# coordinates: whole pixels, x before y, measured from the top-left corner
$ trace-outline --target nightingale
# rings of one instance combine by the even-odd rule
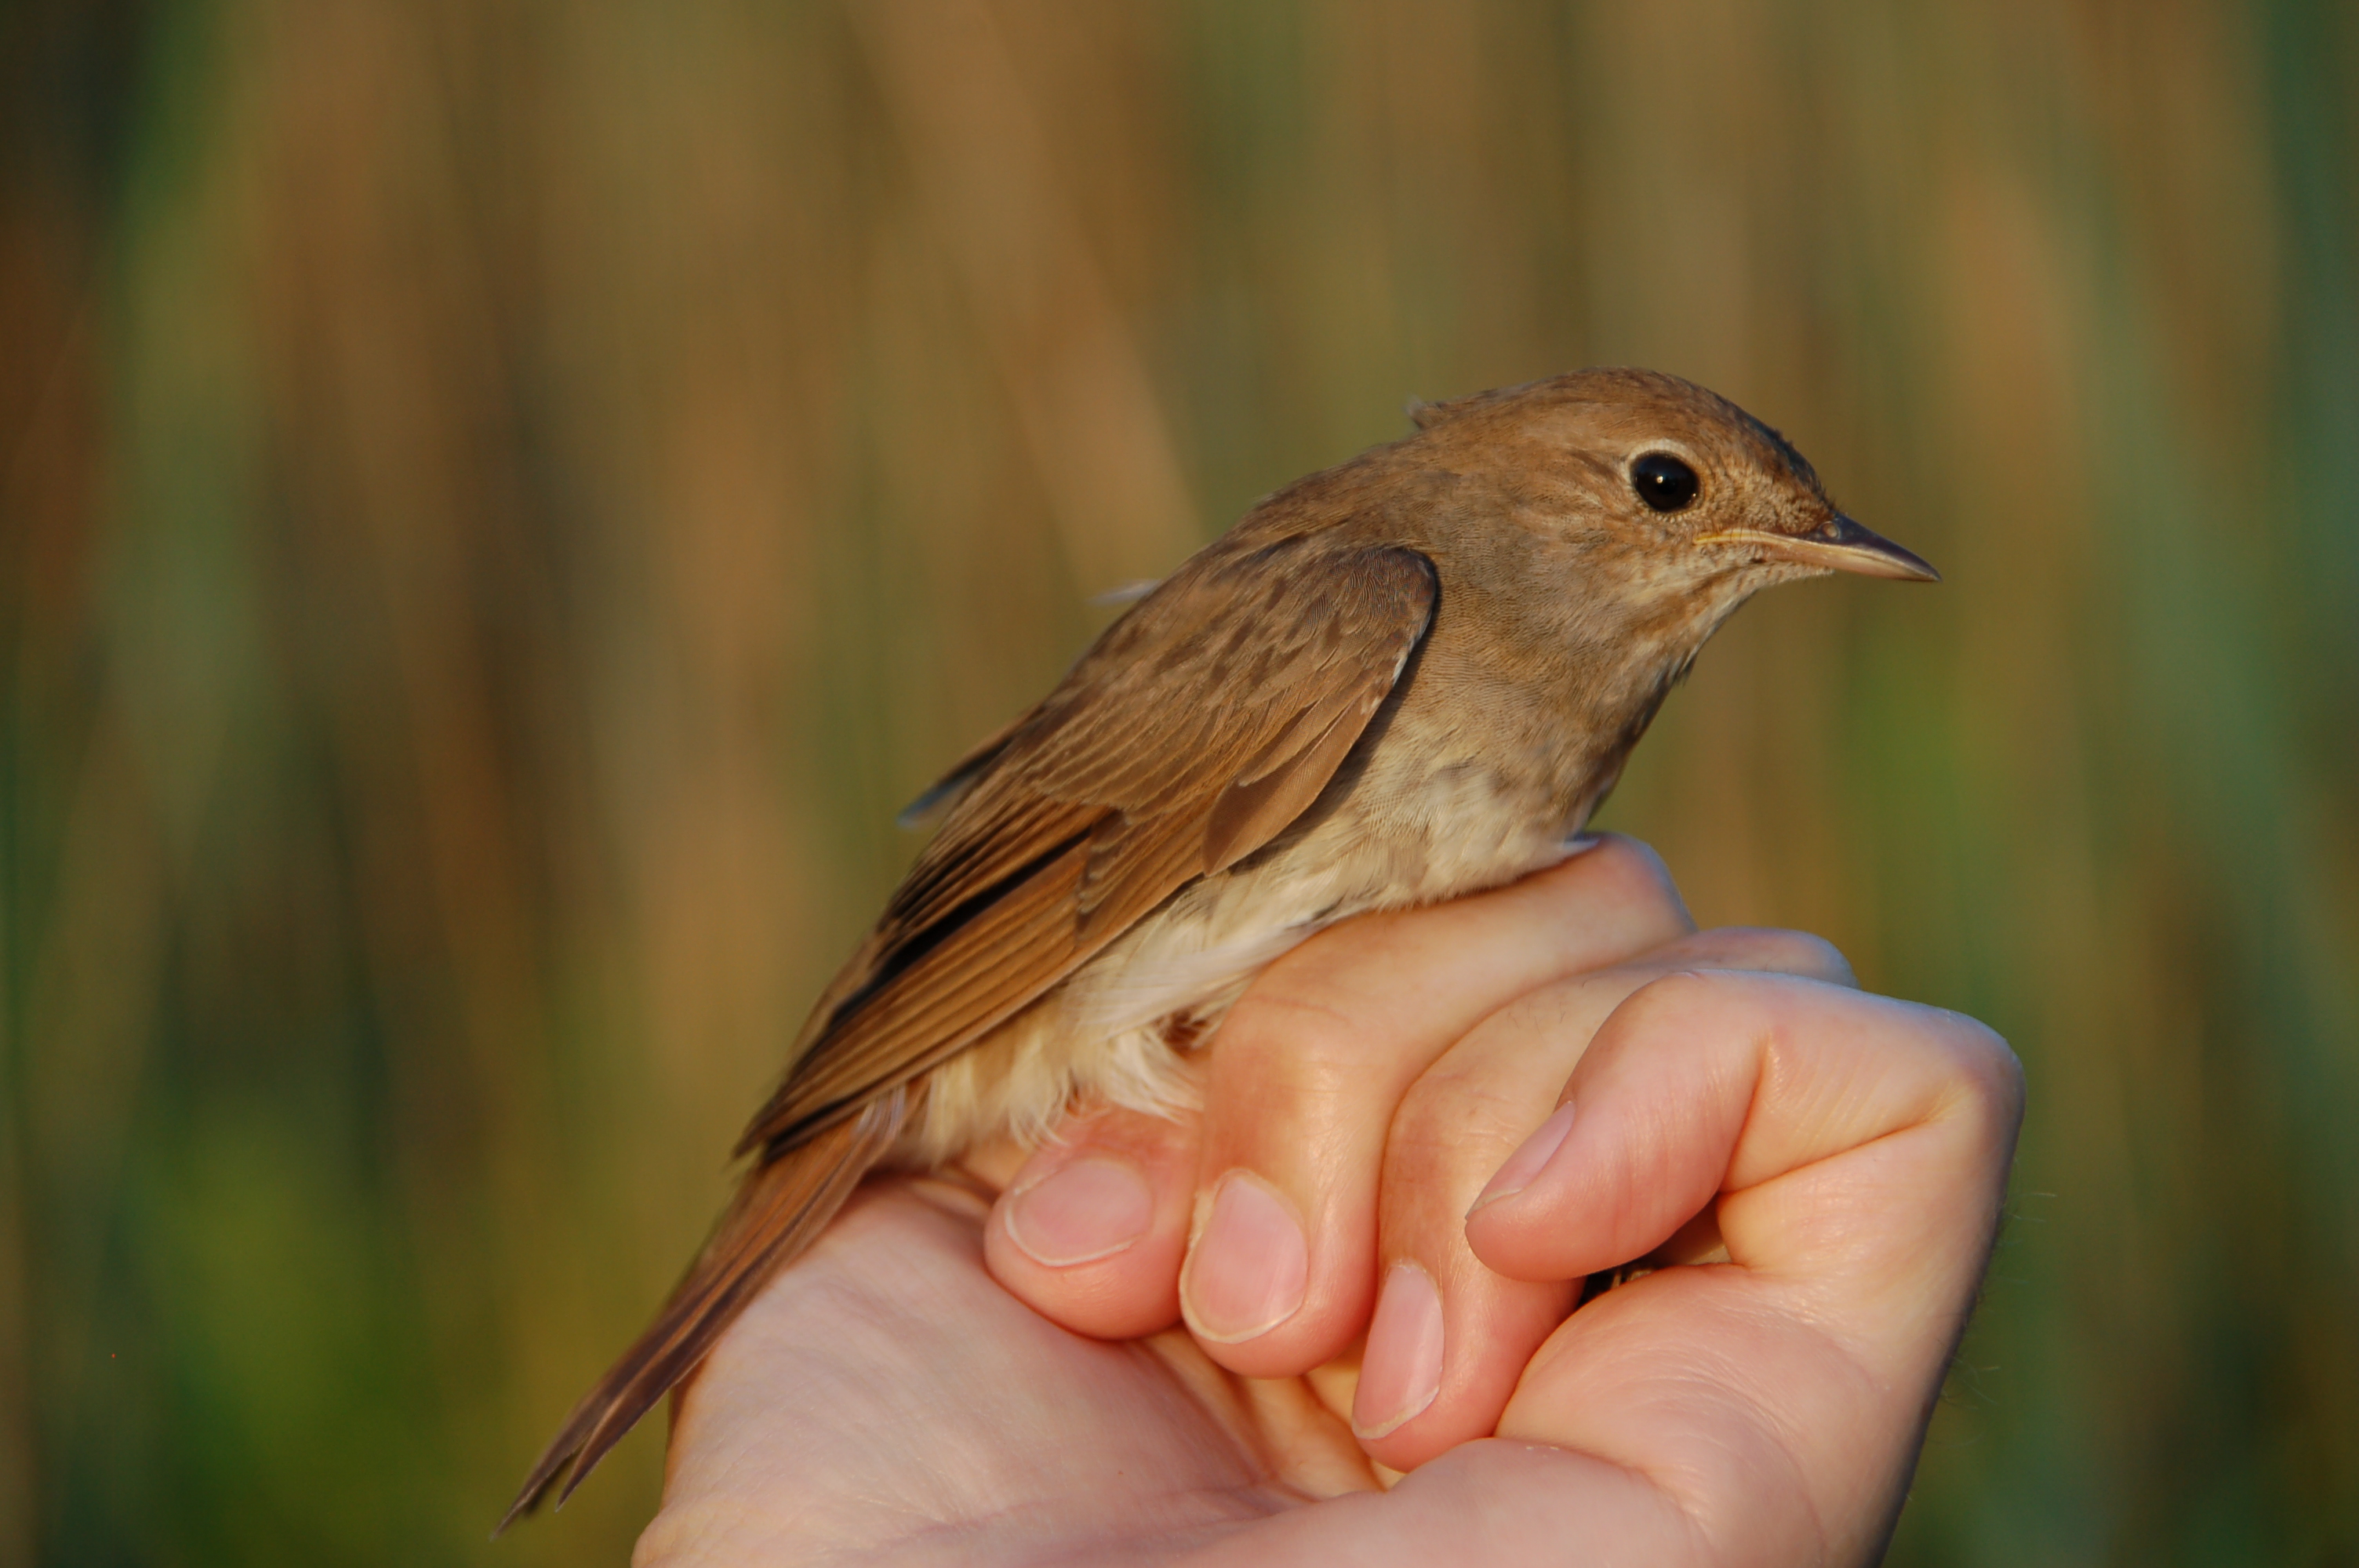
[[[1928,563],[1843,514],[1787,439],[1723,398],[1677,377],[1635,369],[1594,369],[1411,409],[1415,432],[1277,492],[1126,610],[1039,704],[975,748],[911,809],[944,818],[866,938],[818,1000],[780,1083],[736,1146],[751,1167],[705,1248],[643,1336],[577,1406],[528,1476],[504,1526],[561,1482],[560,1502],[629,1427],[689,1372],[763,1284],[806,1249],[872,1168],[935,1166],[988,1137],[1038,1137],[1080,1101],[1165,1111],[1184,1100],[1180,1053],[1208,1044],[1224,1011],[1263,967],[1326,925],[1493,888],[1562,859],[1661,705],[1724,618],[1764,586],[1839,571],[1938,581]]]

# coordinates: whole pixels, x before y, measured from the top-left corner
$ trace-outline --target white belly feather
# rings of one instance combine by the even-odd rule
[[[1098,1101],[1165,1116],[1193,1105],[1196,1093],[1182,1054],[1209,1043],[1223,1014],[1264,968],[1326,925],[1358,914],[1424,904],[1502,884],[1560,860],[1588,815],[1586,802],[1571,821],[1551,822],[1545,805],[1507,798],[1496,771],[1467,761],[1431,771],[1408,787],[1368,787],[1283,853],[1189,885],[1040,1000],[932,1073],[922,1107],[893,1162],[930,1167],[1003,1132],[1036,1143],[1073,1104]]]

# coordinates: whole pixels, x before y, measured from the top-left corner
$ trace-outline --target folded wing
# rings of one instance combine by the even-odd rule
[[[892,899],[876,928],[821,1000],[786,1081],[745,1133],[741,1151],[783,1151],[851,1114],[873,1096],[923,1075],[1042,995],[1194,877],[1225,870],[1274,838],[1318,797],[1392,689],[1431,618],[1438,589],[1432,563],[1408,548],[1334,545],[1313,535],[1194,561],[1116,624],[1040,707],[991,744],[939,834]]]
[[[1193,877],[1224,870],[1276,836],[1317,797],[1391,690],[1431,618],[1437,589],[1431,563],[1408,549],[1331,546],[1314,536],[1202,555],[1117,623],[1039,708],[966,758],[944,783],[957,803],[865,943],[821,1000],[789,1074],[740,1145],[760,1156],[710,1242],[644,1334],[576,1407],[509,1509],[511,1521],[551,1491],[569,1495],[625,1431],[694,1368],[766,1281],[816,1239],[864,1173],[892,1147],[917,1097],[903,1087],[1043,994]]]

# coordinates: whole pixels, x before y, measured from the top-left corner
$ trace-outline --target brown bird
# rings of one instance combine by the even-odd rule
[[[1779,434],[1712,393],[1659,373],[1594,369],[1414,410],[1417,432],[1277,492],[1127,611],[1042,702],[971,752],[912,811],[948,808],[946,819],[862,946],[819,1000],[779,1087],[739,1142],[754,1163],[707,1246],[645,1334],[572,1411],[509,1509],[512,1521],[563,1476],[560,1502],[630,1426],[693,1368],[766,1281],[806,1249],[872,1167],[934,1165],[995,1134],[1039,1135],[1077,1100],[1164,1110],[1183,1099],[1179,1053],[1205,1041],[1258,970],[1322,926],[1367,912],[1429,903],[1506,882],[1561,859],[1711,633],[1759,588],[1835,570],[1938,581],[1932,567],[1838,512],[1809,464]]]

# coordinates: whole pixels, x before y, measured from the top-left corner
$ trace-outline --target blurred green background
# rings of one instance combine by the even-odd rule
[[[890,816],[942,763],[1043,689],[1103,619],[1088,594],[1166,569],[1262,492],[1403,430],[1402,404],[1608,362],[1688,373],[1787,429],[1855,513],[1940,564],[1940,589],[1834,581],[1771,595],[1724,632],[1666,714],[1608,815],[1662,848],[1703,919],[1807,925],[1840,941],[1873,986],[1978,1013],[2015,1041],[2033,1090],[2011,1227],[1894,1552],[1904,1564],[2354,1563],[2359,1547],[2359,14],[2324,0],[2015,0],[1908,8],[1847,0],[5,0],[0,50],[0,1564],[618,1563],[657,1495],[661,1436],[643,1430],[563,1513],[486,1547],[484,1534],[542,1439],[679,1269],[725,1190],[721,1157],[802,1012],[913,849]]]

